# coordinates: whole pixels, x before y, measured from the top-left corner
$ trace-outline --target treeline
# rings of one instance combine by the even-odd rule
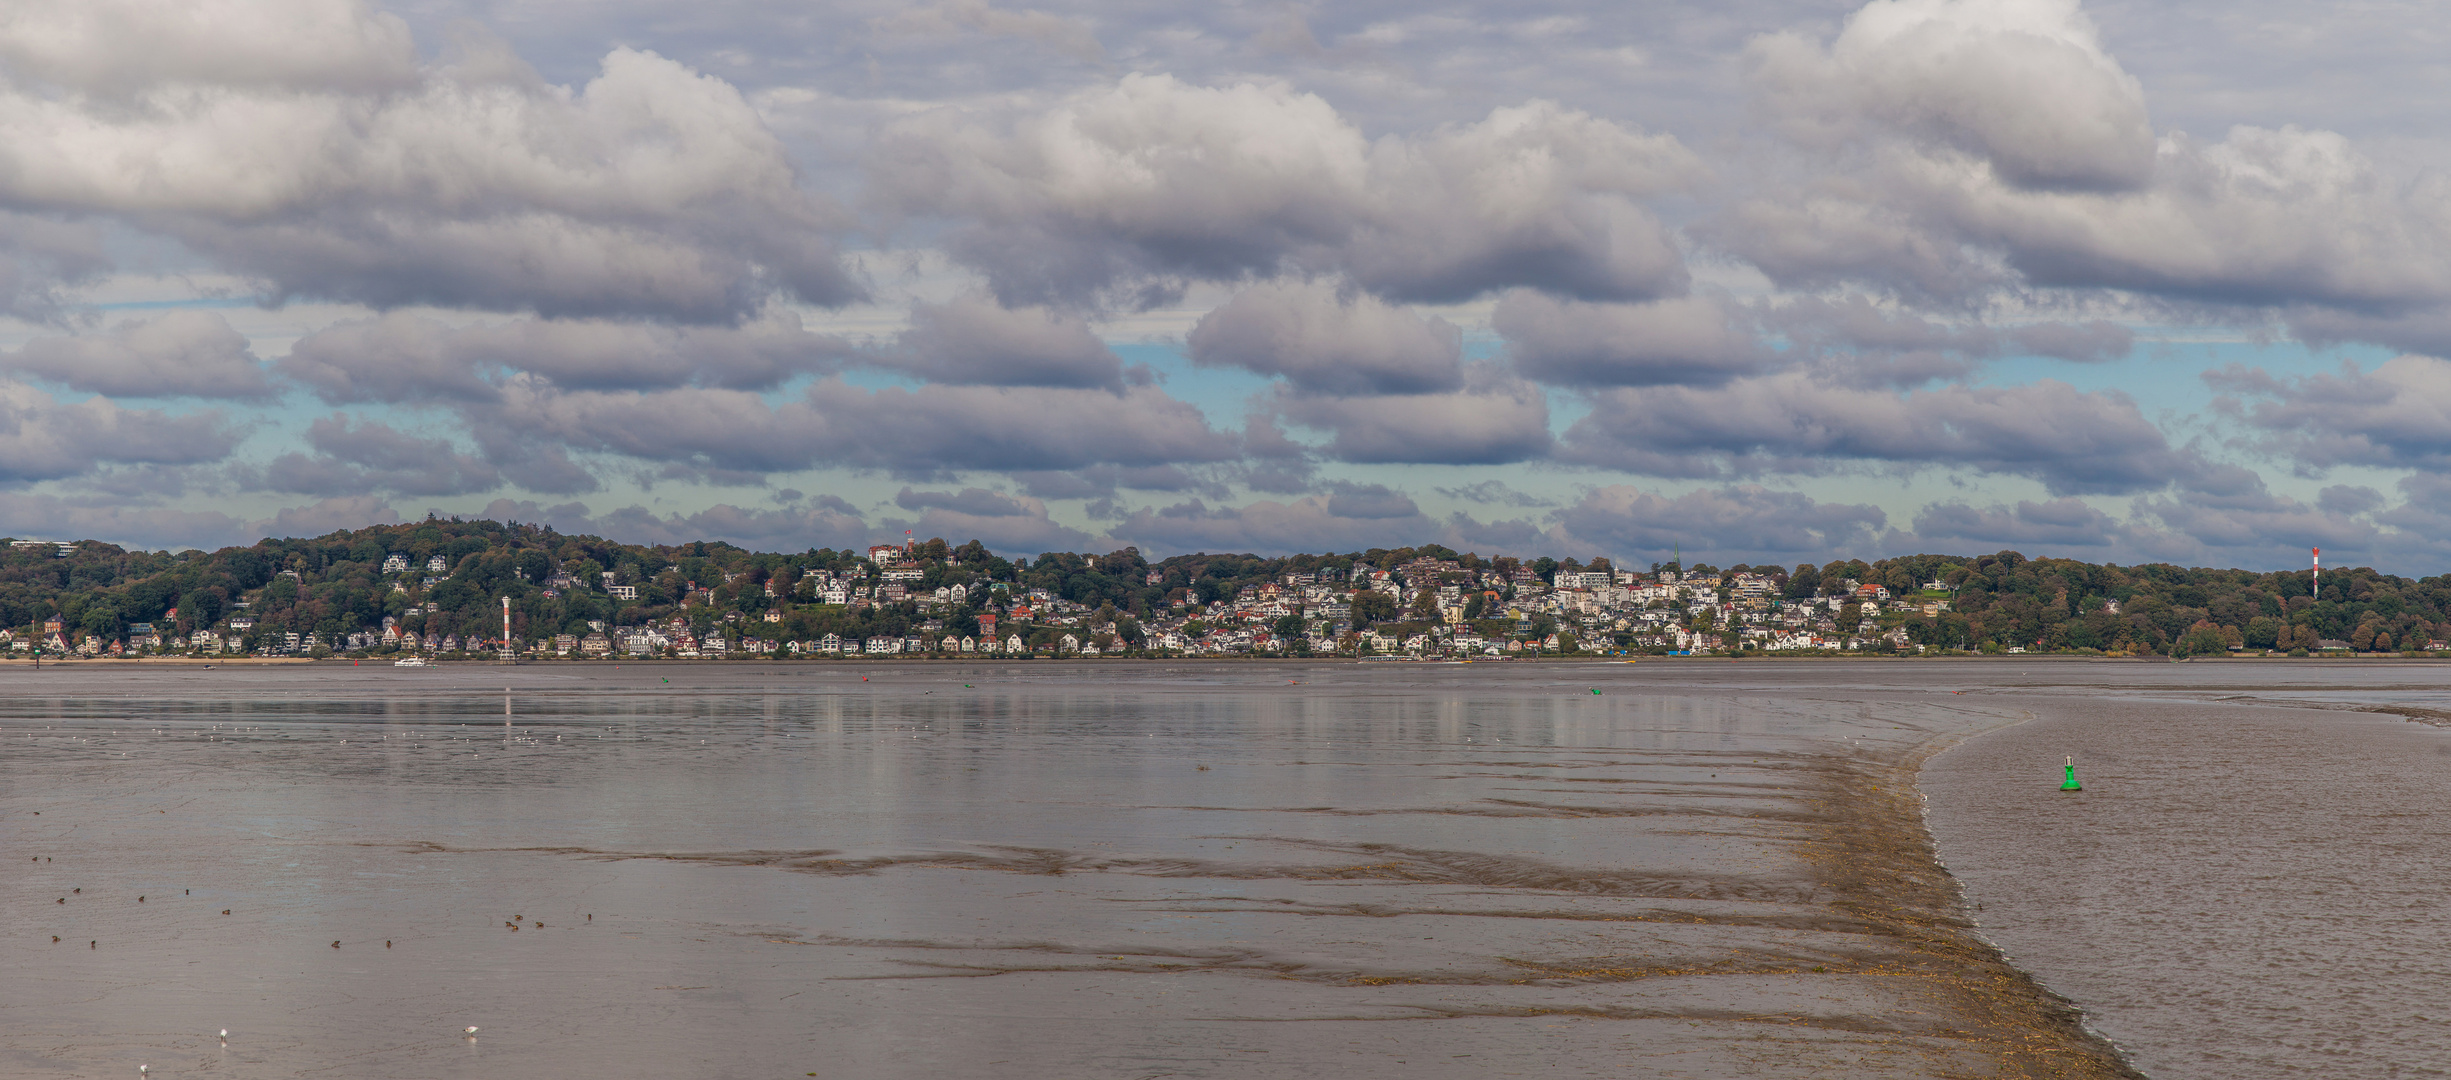
[[[512,599],[515,636],[528,638],[682,618],[700,629],[784,609],[785,624],[759,626],[759,634],[805,640],[831,632],[850,638],[909,633],[929,617],[951,632],[969,633],[1000,582],[1008,599],[1034,590],[1126,620],[1235,596],[1248,585],[1324,570],[1345,578],[1357,567],[1394,569],[1424,557],[1451,561],[1466,573],[1530,569],[1543,583],[1584,566],[1574,560],[1489,558],[1433,546],[1285,557],[1201,553],[1150,561],[1134,548],[1098,555],[1057,552],[1019,561],[999,558],[975,541],[955,546],[940,539],[913,545],[914,598],[954,584],[968,585],[966,601],[923,615],[916,603],[818,605],[811,585],[829,576],[873,584],[879,569],[859,551],[755,552],[718,542],[648,546],[557,533],[549,527],[482,520],[433,519],[206,552],[134,552],[103,543],[11,544],[0,556],[0,626],[30,628],[57,614],[71,631],[110,640],[145,622],[166,636],[219,625],[241,610],[265,629],[338,636],[379,626],[387,615],[415,632],[498,637],[501,597]],[[1952,591],[1950,610],[1903,623],[1915,643],[1947,648],[2205,654],[2230,648],[2311,649],[2330,639],[2360,650],[2410,651],[2451,637],[2451,576],[2411,579],[2354,567],[2325,572],[2319,597],[2308,571],[2261,572],[2152,564],[2121,566],[2000,553],[1980,556],[1923,555],[1786,567],[1729,567],[1773,576],[1790,603],[1836,596],[1852,582],[1911,597],[1935,582]],[[1357,623],[1402,617],[1388,606],[1356,604]],[[618,600],[603,588],[607,572],[637,598]],[[383,569],[393,555],[406,556],[408,572]]]
[[[261,631],[315,633],[327,641],[378,627],[390,616],[404,631],[490,640],[500,636],[502,597],[512,600],[513,636],[525,639],[617,626],[665,623],[678,614],[700,633],[726,622],[749,622],[760,635],[808,641],[830,632],[855,639],[912,633],[931,616],[956,633],[974,633],[991,585],[1003,583],[1007,599],[1035,589],[1092,609],[1142,617],[1180,602],[1218,600],[1296,569],[1400,564],[1421,555],[1460,558],[1442,547],[1382,549],[1342,556],[1187,555],[1152,564],[1133,548],[1102,555],[1047,553],[1034,559],[1006,560],[974,541],[956,546],[938,538],[911,546],[910,560],[922,573],[906,587],[915,598],[955,584],[973,586],[964,603],[924,616],[915,602],[845,605],[816,604],[813,586],[828,576],[874,585],[880,569],[862,551],[819,549],[798,553],[754,552],[721,542],[638,546],[526,524],[438,518],[206,552],[133,552],[100,542],[11,544],[0,552],[0,625],[26,631],[57,614],[71,633],[116,641],[141,622],[166,637],[220,626],[235,614],[250,616]],[[617,599],[605,584],[634,588],[636,599]],[[783,625],[763,624],[765,611],[787,611]],[[394,555],[405,557],[407,570],[384,569]],[[1544,572],[1562,564],[1540,559]],[[444,569],[427,570],[437,555]]]

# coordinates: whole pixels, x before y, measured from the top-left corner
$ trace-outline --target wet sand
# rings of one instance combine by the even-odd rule
[[[1935,758],[1922,775],[1940,851],[1978,904],[1977,921],[2020,964],[2086,1005],[2090,1020],[2157,1080],[2228,1080],[2445,1075],[2451,1052],[2441,989],[2451,977],[2451,949],[2438,931],[2451,903],[2451,747],[2451,664],[2402,664],[2347,671],[2329,664],[2195,665],[2155,681],[2087,678],[2085,669],[2038,670],[2007,695],[2036,719],[1958,745]],[[2075,754],[2085,791],[2061,794],[2047,781]]]
[[[0,673],[0,912],[0,1071],[12,1075],[388,1076],[2034,1076],[2136,1075],[1977,934],[1925,834],[1915,772],[1938,749],[2029,716],[2015,701],[1955,692],[1996,685],[2003,667],[1887,665],[1149,666],[1088,671],[1028,665],[490,667]]]

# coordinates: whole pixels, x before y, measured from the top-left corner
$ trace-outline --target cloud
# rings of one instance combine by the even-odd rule
[[[2025,189],[2127,190],[2143,183],[2153,163],[2154,139],[2139,83],[2102,49],[2097,31],[2076,0],[1874,0],[1850,15],[1838,36],[1826,46],[1791,31],[1757,37],[1746,50],[1754,87],[1793,138],[1835,147],[1884,130],[1979,160],[1998,178]]]
[[[46,494],[0,491],[0,535],[61,540],[91,539],[141,549],[168,550],[207,549],[250,544],[264,537],[307,537],[324,535],[336,530],[399,522],[398,514],[373,495],[328,499],[304,506],[283,508],[266,519],[249,521],[224,512],[81,500]]]
[[[904,476],[933,476],[961,470],[1072,470],[1097,465],[1145,466],[1229,460],[1239,449],[1233,436],[1211,429],[1197,409],[1150,386],[1132,387],[1121,393],[1061,388],[930,385],[869,391],[826,379],[795,399],[772,405],[761,394],[694,387],[642,393],[564,391],[525,376],[509,379],[497,421],[531,439],[547,440],[580,452],[606,452],[646,461],[755,474],[828,466],[885,471]]]
[[[1343,291],[1326,282],[1262,284],[1238,293],[1227,304],[1205,315],[1187,336],[1188,355],[1196,365],[1237,367],[1263,375],[1284,377],[1300,392],[1333,394],[1418,393],[1453,390],[1462,386],[1461,331],[1441,318],[1422,317],[1368,295]]]
[[[1406,546],[1437,541],[1442,534],[1443,524],[1421,515],[1380,516],[1383,505],[1362,504],[1363,517],[1338,513],[1331,496],[1315,495],[1288,502],[1261,500],[1239,507],[1211,507],[1197,498],[1165,507],[1138,510],[1110,527],[1111,535],[1149,551],[1209,551],[1269,554]]]
[[[336,414],[312,422],[305,438],[315,452],[314,456],[293,452],[280,455],[262,470],[258,484],[269,490],[331,496],[379,491],[421,496],[465,495],[490,491],[502,485],[502,475],[482,457],[458,451],[448,439],[415,437],[379,421],[361,421],[353,427],[348,417]]]
[[[904,490],[896,495],[895,504],[905,509],[923,511],[910,529],[917,535],[942,536],[957,543],[976,538],[994,551],[1028,554],[1050,551],[1086,551],[1102,546],[1103,539],[1051,520],[1046,504],[1038,498],[1012,496],[973,487],[956,492]]]
[[[1126,378],[1122,363],[1081,318],[1037,306],[1008,309],[987,296],[970,295],[942,304],[915,304],[910,324],[884,359],[890,366],[938,382],[1007,386],[1090,387],[1119,392]]]
[[[2083,363],[2108,362],[2125,358],[2133,348],[2134,336],[2128,328],[2103,320],[2091,320],[2083,323],[2045,322],[2014,328],[2008,332],[2009,341],[2017,349],[2029,354]]]
[[[1801,288],[1860,283],[1963,306],[2002,289],[2035,287],[2133,291],[2175,300],[2231,305],[2304,304],[2383,314],[2451,302],[2451,179],[2394,177],[2338,132],[2236,125],[2218,143],[2149,128],[2138,83],[2102,50],[2092,24],[2072,0],[1877,0],[1860,10],[1828,46],[1793,32],[1759,37],[1748,51],[1751,83],[1776,126],[1816,160],[1793,181],[1766,170],[1757,190],[1717,210],[1694,234],[1751,262],[1784,287]]]
[[[257,522],[249,531],[260,537],[315,537],[339,530],[352,530],[375,524],[394,524],[400,521],[398,513],[376,495],[333,496],[305,506],[284,508],[265,521]]]
[[[301,338],[275,366],[279,374],[308,386],[327,402],[474,403],[497,400],[499,380],[511,372],[527,372],[572,390],[652,389],[691,386],[763,391],[799,375],[834,371],[852,348],[840,339],[807,332],[798,317],[784,310],[772,310],[737,326],[676,326],[603,319],[520,319],[453,326],[427,316],[396,311],[371,320],[337,324]]]
[[[28,213],[105,217],[177,240],[226,269],[261,280],[272,297],[320,297],[383,307],[428,304],[564,316],[625,315],[720,323],[750,314],[771,295],[830,305],[861,295],[829,243],[839,215],[803,188],[789,154],[733,86],[648,52],[616,48],[583,87],[553,87],[500,44],[464,36],[450,62],[419,65],[399,20],[342,0],[287,0],[267,8],[225,2],[166,16],[153,5],[106,4],[93,13],[0,21],[0,57],[10,61],[0,88],[0,206]],[[236,40],[260,25],[283,28],[242,47]],[[254,63],[269,50],[289,59]]]
[[[1553,501],[1519,491],[1498,480],[1485,480],[1456,487],[1441,487],[1435,489],[1439,494],[1465,501],[1518,508],[1534,508],[1554,505]]]
[[[1670,497],[1623,484],[1595,487],[1555,516],[1561,532],[1612,556],[1633,561],[1665,561],[1675,554],[1730,562],[1790,559],[1836,551],[1872,549],[1887,519],[1874,505],[1819,503],[1807,495],[1747,485],[1695,491]]]
[[[134,0],[87,0],[74,4],[33,4],[13,9],[0,25],[0,61],[11,73],[48,85],[126,99],[167,84],[206,84],[255,90],[381,92],[413,87],[419,75],[412,34],[404,20],[364,3],[323,0],[206,0],[170,5]]]
[[[1331,516],[1350,519],[1387,519],[1412,518],[1420,515],[1419,507],[1408,496],[1379,484],[1362,484],[1339,482],[1331,485],[1326,510]]]
[[[2175,448],[2127,395],[2113,391],[2081,392],[2057,379],[2004,387],[1952,385],[1906,393],[1824,382],[1803,371],[1732,382],[1725,387],[1603,391],[1593,394],[1593,410],[1567,430],[1559,454],[1563,460],[1665,476],[1713,477],[1758,472],[1816,473],[1849,466],[1951,467],[2038,479],[2054,494],[2134,492],[2159,488],[2204,467],[2196,454]]]
[[[1091,27],[1082,21],[1032,9],[999,9],[979,0],[951,0],[945,3],[902,11],[894,15],[871,20],[870,25],[881,32],[924,35],[951,35],[967,29],[995,37],[1013,37],[1037,42],[1061,54],[1086,63],[1099,63],[1105,55]]]
[[[1006,474],[1022,485],[1025,494],[1048,499],[1078,499],[1114,496],[1119,489],[1168,492],[1196,492],[1221,499],[1226,493],[1226,485],[1210,476],[1216,469],[1193,469],[1177,465],[1130,466],[1097,465],[1073,471],[1046,472],[1031,470],[1012,470]]]
[[[2316,374],[2293,379],[2276,378],[2261,370],[2234,364],[2206,373],[2205,380],[2219,392],[2214,408],[2260,434],[2259,448],[2295,461],[2303,473],[2344,465],[2439,469],[2451,464],[2451,360],[2405,354],[2364,373],[2354,362],[2344,362],[2337,374]]]
[[[1694,158],[1672,138],[1635,134],[1605,120],[1543,102],[1495,110],[1484,120],[1418,136],[1369,139],[1321,98],[1280,84],[1191,85],[1168,75],[1133,74],[997,130],[986,118],[951,108],[922,113],[887,127],[872,148],[870,196],[886,213],[955,220],[948,247],[983,273],[1005,303],[1084,301],[1106,296],[1143,304],[1171,295],[1186,281],[1237,281],[1291,274],[1343,274],[1367,291],[1400,300],[1449,301],[1523,284],[1589,298],[1636,299],[1680,291],[1686,280],[1681,259],[1659,222],[1635,200],[1686,185],[1700,174]]]
[[[2016,548],[2031,551],[2037,548],[2060,551],[2077,548],[2101,549],[2122,542],[2126,533],[2113,518],[2079,499],[2070,497],[2039,502],[2021,500],[2013,506],[1997,505],[1979,508],[1961,501],[1927,505],[1914,519],[1913,530],[1917,545],[1952,551],[1983,551]]]
[[[76,477],[109,463],[196,464],[222,460],[241,438],[220,413],[210,411],[177,415],[157,410],[131,410],[99,396],[76,404],[63,404],[28,384],[0,379],[0,483]]]
[[[129,320],[102,334],[36,339],[0,360],[0,368],[89,392],[125,397],[196,397],[212,399],[255,399],[271,395],[270,385],[246,338],[233,330],[219,314],[202,311],[174,311],[150,320]]]
[[[1711,385],[1771,368],[1781,359],[1746,326],[1744,317],[1718,299],[1692,296],[1635,304],[1565,302],[1527,289],[1504,295],[1492,313],[1492,326],[1507,342],[1509,356],[1524,375],[1551,385],[1596,386]]]
[[[2190,565],[2302,565],[2308,548],[2320,546],[2343,556],[2375,551],[2392,538],[2372,520],[2336,506],[2329,508],[2270,492],[2259,477],[2238,469],[2233,482],[2216,491],[2188,491],[2136,500],[2131,515],[2140,522],[2159,522],[2158,530],[2131,529],[2131,542],[2146,557]]]
[[[1551,446],[1546,395],[1537,387],[1514,376],[1497,365],[1481,362],[1467,366],[1467,387],[1451,393],[1396,394],[1346,397],[1309,397],[1282,390],[1273,401],[1276,411],[1293,424],[1334,433],[1323,452],[1333,459],[1355,463],[1503,464],[1545,456]]]

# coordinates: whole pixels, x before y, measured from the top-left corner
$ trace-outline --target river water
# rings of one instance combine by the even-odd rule
[[[1992,938],[2156,1076],[2429,1075],[2451,1052],[2436,1033],[2447,945],[2428,930],[2444,885],[2441,732],[2343,706],[2434,699],[2435,667],[2387,667],[2396,688],[2309,677],[2334,665],[2024,665],[1983,663],[1568,665],[670,665],[0,669],[0,930],[0,1075],[441,1077],[1892,1076],[2119,1074],[2121,1067],[1971,935],[1950,879],[1929,871],[1911,776],[1927,756],[1930,825]],[[2087,792],[2052,792],[2063,753],[2078,754]]]

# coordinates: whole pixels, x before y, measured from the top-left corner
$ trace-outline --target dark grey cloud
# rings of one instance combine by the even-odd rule
[[[2309,548],[2321,547],[2339,557],[2356,557],[2393,546],[2410,547],[2403,539],[2391,537],[2372,517],[2309,503],[2269,491],[2260,479],[2244,473],[2242,481],[2217,492],[2182,491],[2136,500],[2130,513],[2139,522],[2159,525],[2158,529],[2130,529],[2130,548],[2145,558],[2196,565],[2304,566]],[[2439,547],[2430,540],[2421,546]]]
[[[2439,469],[2451,464],[2451,361],[2408,354],[2386,361],[2368,373],[2352,362],[2344,362],[2337,373],[2280,379],[2261,369],[2232,364],[2206,373],[2206,382],[2219,392],[2214,407],[2257,436],[2249,441],[2266,452],[2280,455],[2308,474],[2343,465]]]
[[[336,414],[312,422],[305,437],[315,454],[287,453],[274,458],[255,481],[267,490],[324,496],[386,492],[416,496],[468,495],[490,491],[502,485],[502,475],[480,455],[465,452],[450,439],[418,437],[384,423]]]
[[[1134,512],[1109,526],[1109,535],[1150,552],[1248,552],[1262,554],[1351,550],[1463,541],[1464,533],[1455,522],[1437,520],[1421,514],[1392,514],[1393,503],[1377,498],[1354,499],[1339,508],[1335,495],[1312,495],[1286,502],[1259,500],[1240,506],[1211,506],[1199,499]]]
[[[763,391],[799,375],[834,371],[853,348],[841,339],[811,333],[789,312],[771,311],[737,326],[672,326],[648,322],[583,319],[521,319],[454,327],[428,316],[397,312],[366,321],[337,324],[300,339],[276,366],[280,375],[303,384],[330,403],[483,403],[498,400],[500,380],[521,371],[570,390],[642,390],[689,386]]]
[[[0,482],[40,481],[78,476],[112,464],[194,465],[225,460],[243,435],[217,410],[176,414],[165,411],[127,409],[102,396],[68,405],[25,383],[0,378]]]
[[[524,376],[506,381],[504,403],[490,417],[529,436],[585,453],[610,453],[637,460],[758,474],[827,466],[883,471],[906,476],[936,476],[964,470],[1075,470],[1097,465],[1140,467],[1228,460],[1240,449],[1233,435],[1213,430],[1198,409],[1146,385],[1119,392],[1058,388],[931,385],[868,391],[830,379],[779,405],[747,392],[692,387],[651,392],[568,392]]]
[[[905,487],[898,492],[894,500],[895,505],[907,510],[943,509],[977,516],[1010,516],[1028,514],[1036,500],[1025,500],[999,492],[978,488],[966,488],[959,491],[923,491]],[[1039,510],[1043,514],[1043,504],[1039,504]]]
[[[1170,465],[1136,466],[1097,465],[1077,470],[1052,472],[1016,469],[1007,473],[1029,495],[1045,499],[1113,498],[1120,489],[1176,493],[1192,492],[1211,498],[1225,498],[1228,486],[1213,476],[1219,469]]]
[[[887,365],[937,382],[1005,386],[1085,387],[1121,391],[1126,375],[1122,362],[1082,318],[1041,307],[1006,308],[990,297],[970,295],[942,304],[918,304],[912,310],[910,326],[881,358]]]
[[[1691,183],[1700,173],[1694,157],[1672,138],[1637,134],[1605,120],[1542,102],[1494,110],[1486,119],[1415,136],[1369,139],[1323,99],[1273,82],[1200,87],[1166,75],[1134,75],[1007,121],[952,108],[919,114],[890,125],[870,148],[870,197],[883,213],[963,222],[946,237],[952,251],[983,273],[1005,303],[1160,299],[1185,280],[1235,281],[1286,274],[1343,274],[1368,291],[1398,300],[1450,301],[1521,284],[1592,299],[1639,299],[1681,290],[1686,278],[1681,258],[1659,222],[1638,200]]]
[[[845,509],[839,500],[814,500],[805,505],[748,507],[723,502],[692,513],[660,513],[634,505],[596,514],[585,503],[575,502],[548,505],[526,500],[496,499],[478,513],[484,518],[546,524],[561,532],[593,534],[628,543],[677,544],[701,540],[718,540],[757,550],[804,550],[821,547],[859,550],[888,537]],[[890,538],[899,542],[898,530]]]
[[[1509,356],[1524,375],[1551,385],[1594,386],[1710,385],[1777,367],[1782,357],[1759,338],[1744,315],[1717,298],[1690,296],[1638,304],[1599,304],[1562,300],[1525,289],[1508,293],[1493,310],[1492,325],[1507,342]]]
[[[1331,282],[1276,282],[1244,290],[1200,320],[1187,337],[1188,354],[1196,365],[1237,367],[1263,375],[1284,377],[1298,391],[1321,394],[1426,393],[1459,389],[1463,383],[1461,331],[1441,318],[1420,316],[1366,294],[1338,288]]]
[[[1394,519],[1419,517],[1421,511],[1411,498],[1382,484],[1362,484],[1347,482],[1337,482],[1330,485],[1326,510],[1331,516],[1350,519]]]
[[[1480,362],[1468,365],[1466,388],[1450,393],[1398,394],[1345,397],[1306,396],[1280,391],[1272,407],[1290,423],[1333,433],[1322,453],[1333,459],[1354,463],[1503,464],[1545,456],[1552,445],[1545,392],[1513,375],[1498,364]]]
[[[1455,487],[1440,487],[1435,489],[1439,494],[1456,499],[1483,504],[1519,508],[1536,508],[1554,505],[1553,501],[1519,491],[1499,480],[1486,480]]]
[[[1626,485],[1606,485],[1592,489],[1554,516],[1562,533],[1611,556],[1633,562],[1665,561],[1680,552],[1687,559],[1707,558],[1719,562],[1785,560],[1837,551],[1874,550],[1887,516],[1875,506],[1818,502],[1807,495],[1746,485],[1668,496]]]
[[[1050,551],[1105,550],[1115,546],[1110,540],[1052,520],[1045,502],[1035,497],[1016,497],[974,488],[953,492],[916,492],[906,488],[896,497],[896,506],[922,511],[914,522],[887,519],[886,528],[908,528],[914,535],[945,538],[956,543],[976,539],[995,551],[1007,554],[1035,554]]]
[[[2021,499],[2017,504],[1978,507],[1962,501],[1928,504],[1915,517],[1912,528],[1917,545],[1950,552],[1984,552],[2013,548],[2032,554],[2108,548],[2125,540],[2125,531],[2117,521],[2079,498],[2067,497],[2039,502]]]
[[[269,396],[273,390],[247,339],[229,326],[221,315],[206,311],[175,311],[151,319],[127,321],[104,333],[37,339],[0,359],[0,369],[85,391],[123,397],[194,397],[212,399],[257,399]]]
[[[2007,387],[1951,385],[1907,393],[1826,383],[1800,372],[1743,380],[1721,387],[1595,392],[1591,412],[1567,431],[1559,455],[1569,461],[1664,476],[1713,477],[1758,472],[1814,473],[1848,466],[1949,467],[2036,478],[2055,494],[2136,492],[2157,489],[2205,468],[2197,454],[2173,446],[2127,395],[2111,391],[2081,392],[2054,379]]]

